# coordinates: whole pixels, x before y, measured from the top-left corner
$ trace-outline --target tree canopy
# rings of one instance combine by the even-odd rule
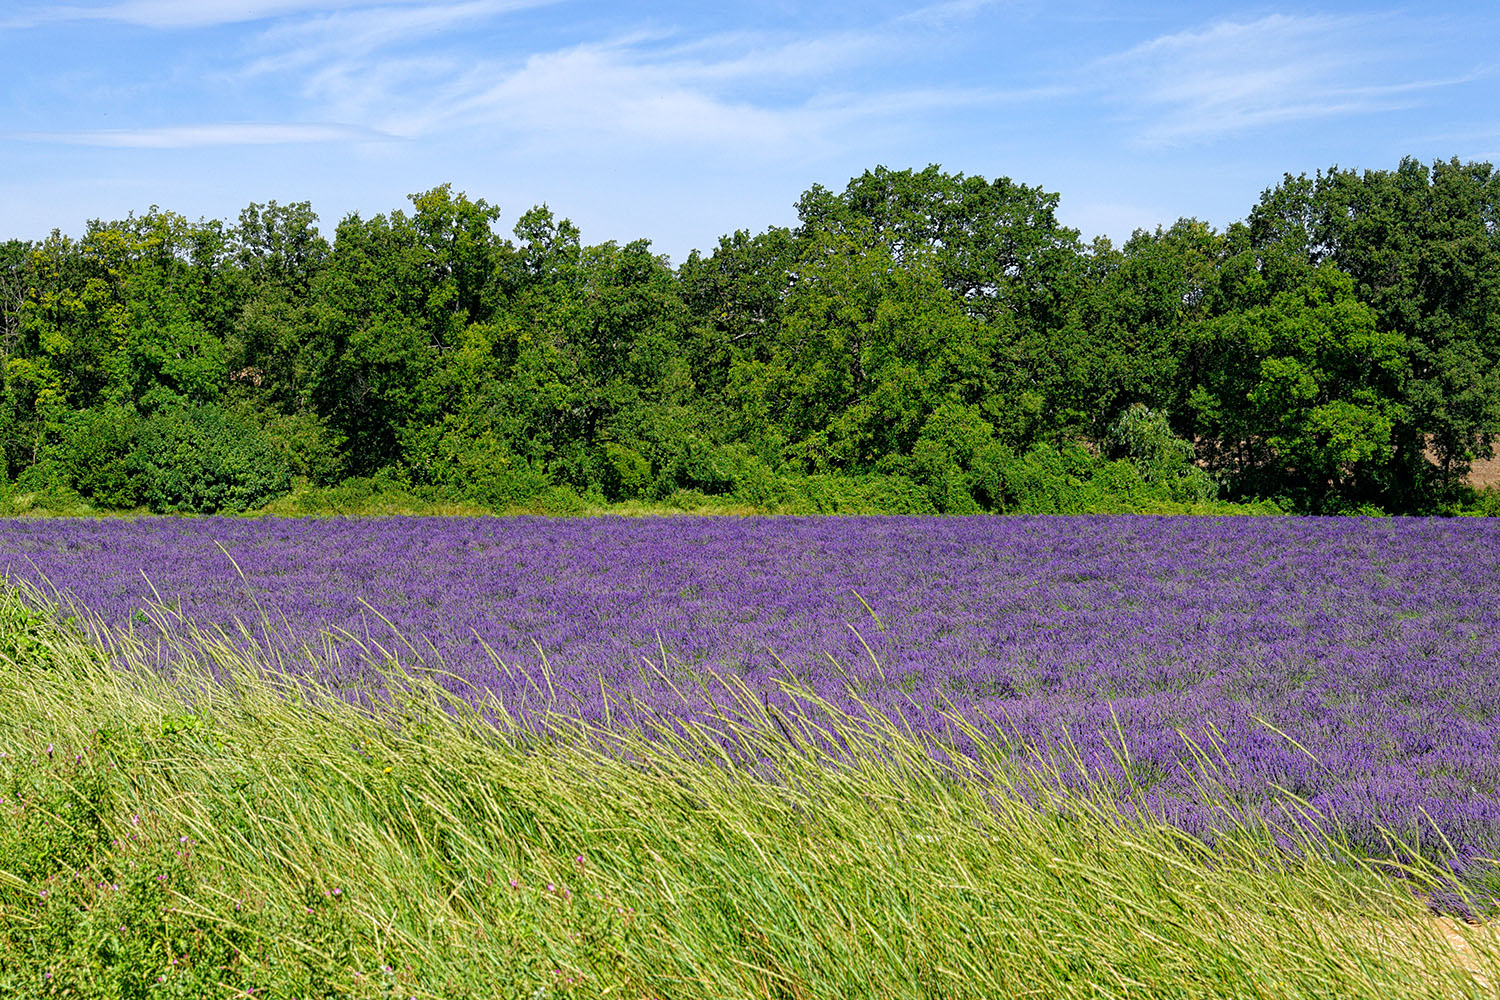
[[[1269,501],[1296,512],[1441,512],[1474,505],[1464,478],[1500,432],[1500,177],[1488,163],[1406,161],[1389,171],[1337,169],[1284,178],[1225,231],[1190,218],[1125,240],[1086,242],[1057,220],[1058,195],[1008,179],[875,167],[837,192],[814,185],[797,201],[797,226],[733,233],[674,267],[646,242],[587,244],[576,226],[544,205],[524,210],[506,234],[500,208],[441,184],[387,214],[343,218],[325,238],[310,204],[249,204],[234,223],[190,219],[155,206],[121,220],[88,222],[82,235],[0,243],[0,480],[6,492],[76,497],[98,509],[251,510],[288,491],[368,482],[491,508],[732,496],[761,509],[933,511],[1212,509],[1215,503]]]

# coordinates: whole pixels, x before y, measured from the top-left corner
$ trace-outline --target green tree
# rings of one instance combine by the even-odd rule
[[[1408,417],[1402,399],[1409,370],[1403,336],[1378,330],[1375,312],[1356,298],[1351,279],[1328,262],[1311,269],[1301,287],[1275,293],[1266,305],[1233,312],[1205,324],[1201,333],[1218,362],[1192,396],[1198,427],[1217,443],[1212,452],[1218,470],[1244,495],[1285,496],[1300,508],[1321,514],[1383,502],[1397,459],[1393,432]]]
[[[1328,170],[1312,177],[1287,177],[1279,187],[1266,193],[1248,220],[1255,245],[1276,259],[1304,266],[1330,261],[1353,278],[1357,296],[1374,309],[1378,326],[1404,337],[1409,372],[1404,382],[1403,415],[1391,431],[1397,458],[1386,490],[1394,506],[1419,510],[1463,480],[1474,457],[1489,457],[1500,422],[1500,228],[1500,177],[1488,163],[1435,162],[1430,168],[1408,157],[1393,171]]]
[[[489,320],[498,268],[508,250],[491,230],[500,210],[480,200],[475,202],[445,186],[412,197],[414,215],[398,211],[364,221],[354,214],[339,224],[329,262],[315,281],[316,323],[308,352],[308,391],[319,413],[346,442],[348,471],[361,476],[400,462],[402,437],[411,422],[422,424],[440,421],[449,401],[428,391],[429,381],[470,325]]]
[[[964,354],[976,338],[976,325],[944,290],[935,268],[914,258],[902,267],[878,245],[846,233],[827,233],[808,240],[798,264],[797,277],[784,305],[774,348],[761,357],[737,358],[731,372],[729,398],[740,414],[740,433],[749,440],[771,443],[793,467],[810,472],[870,469],[887,456],[908,454],[930,411],[944,394],[937,389],[973,361]]]
[[[225,341],[226,365],[233,388],[260,407],[272,407],[285,414],[311,413],[308,362],[302,350],[317,317],[312,289],[327,265],[331,249],[316,228],[316,216],[306,201],[283,206],[273,201],[263,205],[252,203],[240,213],[237,225],[228,232],[227,250],[244,286],[244,299]]]

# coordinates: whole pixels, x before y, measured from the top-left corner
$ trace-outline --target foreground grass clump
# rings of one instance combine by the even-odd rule
[[[1094,797],[1048,795],[1046,758],[1000,770],[1001,747],[971,763],[878,718],[857,719],[814,703],[801,719],[772,715],[726,686],[717,722],[597,727],[554,716],[515,720],[499,705],[456,702],[419,677],[397,677],[405,692],[359,706],[268,674],[221,637],[178,634],[181,669],[171,678],[131,666],[132,646],[116,646],[114,661],[30,597],[0,593],[0,994],[11,997],[997,997],[1482,997],[1500,978],[1500,949],[1484,928],[1447,925],[1466,947],[1459,953],[1427,915],[1422,893],[1445,889],[1437,872],[1406,870],[1398,881],[1329,845],[1305,840],[1294,856],[1271,849],[1272,831],[1232,830],[1211,851],[1161,823],[1126,818]],[[821,748],[834,739],[847,749],[837,764]]]

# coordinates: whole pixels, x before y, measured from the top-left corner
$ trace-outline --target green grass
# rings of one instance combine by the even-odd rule
[[[523,726],[494,703],[472,710],[418,677],[394,677],[406,692],[370,710],[280,680],[221,637],[175,628],[136,642],[167,641],[221,672],[221,683],[186,665],[170,679],[140,668],[145,648],[120,640],[112,652],[124,669],[29,593],[0,592],[0,995],[8,997],[581,997],[664,998],[1143,997],[1481,997],[1500,979],[1500,950],[1486,928],[1455,925],[1467,944],[1463,963],[1426,913],[1421,890],[1438,887],[1438,873],[1412,870],[1399,880],[1324,843],[1305,842],[1299,859],[1271,849],[1268,831],[1234,828],[1212,851],[1159,823],[1125,819],[1098,794],[1047,794],[1050,768],[1067,765],[1022,747],[989,744],[983,771],[879,718],[855,719],[814,705],[802,719],[772,718],[749,693],[722,685],[723,717],[710,727],[596,729],[557,715]],[[838,734],[853,752],[839,763],[823,753],[818,732]]]
[[[553,487],[526,501],[497,508],[429,489],[411,488],[388,474],[321,487],[298,481],[292,491],[240,516],[503,516],[536,515],[558,517],[697,515],[848,515],[936,513],[932,506],[909,506],[921,498],[884,496],[859,481],[826,476],[788,483],[779,496],[754,500],[735,495],[709,495],[685,488],[663,498],[608,502],[597,496],[582,496],[567,487]],[[1159,498],[1103,494],[1070,510],[1076,514],[1138,514],[1186,516],[1279,515],[1283,511],[1270,501],[1186,503]],[[69,489],[18,491],[0,484],[0,517],[130,517],[152,516],[147,507],[122,510],[98,508]],[[1050,506],[1031,513],[1053,513]]]

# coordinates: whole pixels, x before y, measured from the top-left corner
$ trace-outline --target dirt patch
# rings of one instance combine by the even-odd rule
[[[1471,462],[1469,474],[1465,481],[1470,486],[1478,490],[1500,485],[1500,443],[1497,443],[1495,456],[1488,459],[1476,459]],[[1438,464],[1438,455],[1428,437],[1425,452],[1426,459],[1434,464]]]
[[[1459,964],[1469,972],[1482,987],[1489,988],[1491,984],[1489,977],[1494,973],[1498,947],[1500,947],[1500,934],[1494,926],[1489,924],[1475,925],[1462,924],[1449,917],[1433,918],[1434,927],[1454,950],[1455,957]]]
[[[1492,923],[1469,924],[1449,917],[1428,917],[1421,925],[1369,917],[1353,919],[1360,937],[1373,941],[1388,952],[1400,951],[1420,961],[1442,960],[1431,949],[1436,943],[1429,933],[1447,943],[1455,965],[1482,990],[1489,991],[1500,976],[1500,927]],[[1351,925],[1345,924],[1346,932]]]
[[[1470,473],[1467,482],[1473,487],[1479,489],[1500,485],[1500,455],[1490,459],[1476,459],[1471,465]]]

